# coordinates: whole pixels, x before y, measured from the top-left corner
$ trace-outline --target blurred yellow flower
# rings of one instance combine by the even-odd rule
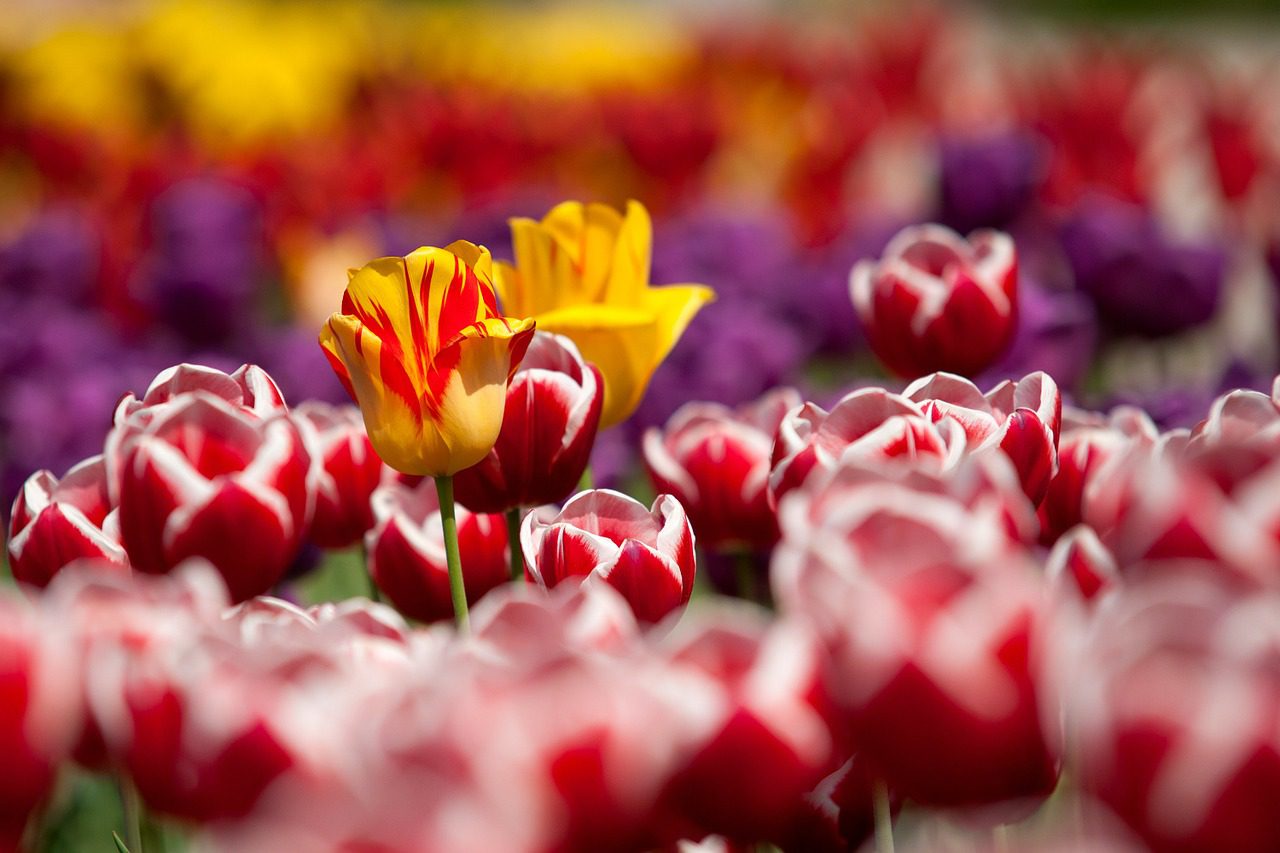
[[[496,284],[507,314],[535,319],[540,329],[571,337],[586,359],[596,364],[604,377],[605,396],[601,427],[614,425],[626,419],[639,404],[654,372],[669,353],[700,308],[715,297],[711,288],[695,284],[649,287],[652,228],[647,210],[637,201],[628,202],[625,215],[606,205],[568,202],[555,206],[540,222],[525,218],[511,219],[515,263],[496,265]]]
[[[338,376],[361,409],[369,437],[382,460],[397,470],[412,475],[449,476],[480,461],[495,445],[503,420],[508,382],[521,360],[535,329],[532,321],[509,320],[498,313],[491,282],[491,260],[488,250],[460,240],[445,248],[422,247],[404,257],[380,258],[351,273],[340,312],[333,314],[320,333],[320,342]]]

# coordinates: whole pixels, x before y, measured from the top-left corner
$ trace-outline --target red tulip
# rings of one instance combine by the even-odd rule
[[[134,570],[155,574],[165,573],[189,556],[209,559],[222,575],[235,601],[267,591],[281,578],[295,556],[306,532],[314,496],[310,457],[297,426],[280,410],[261,418],[211,393],[198,390],[178,395],[166,403],[134,411],[118,422],[107,445],[117,454],[114,465],[122,540]]]
[[[971,500],[913,487],[909,469],[907,475],[834,479],[796,493],[781,505],[782,539],[771,566],[775,595],[784,612],[807,619],[823,638],[832,662],[832,689],[845,710],[855,745],[895,792],[925,805],[969,805],[1047,794],[1056,782],[1056,769],[1042,730],[1037,690],[1038,662],[1031,649],[1042,616],[1038,576],[1023,543],[1009,534],[1005,508],[995,493],[975,492]]]
[[[716,689],[715,723],[669,782],[665,793],[672,810],[692,824],[690,838],[713,832],[742,843],[781,839],[800,810],[803,798],[829,770],[837,749],[829,725],[830,706],[822,679],[823,658],[815,637],[801,623],[781,622],[771,626],[762,612],[743,610],[696,623],[670,640],[667,655],[674,668],[709,678]]]
[[[1087,484],[1108,459],[1125,452],[1133,444],[1149,446],[1158,438],[1158,431],[1144,411],[1130,407],[1117,407],[1107,419],[1079,410],[1065,410],[1058,450],[1059,469],[1051,481],[1039,508],[1042,529],[1041,539],[1044,544],[1051,544],[1066,531],[1081,523],[1084,518],[1083,500]]]
[[[905,397],[879,388],[865,388],[846,395],[829,413],[812,403],[790,411],[780,423],[772,452],[772,469],[769,482],[770,494],[775,503],[786,493],[801,485],[814,468],[832,469],[842,460],[872,461],[900,457],[918,461],[938,471],[955,464],[965,451],[965,437],[961,429],[944,424],[935,425],[918,405]]]
[[[164,370],[154,379],[141,400],[137,399],[132,393],[126,394],[117,405],[115,419],[117,423],[140,410],[155,407],[191,392],[201,391],[220,398],[236,407],[263,417],[287,408],[282,394],[272,378],[261,368],[255,365],[243,365],[231,374],[201,365],[183,363]]]
[[[388,470],[376,453],[367,435],[360,411],[352,406],[334,406],[318,401],[306,401],[294,410],[294,417],[308,442],[312,458],[319,463],[316,491],[316,503],[310,529],[310,540],[323,548],[344,548],[358,542],[375,523],[369,497],[387,475]]]
[[[249,813],[268,786],[297,762],[284,724],[290,696],[286,685],[269,673],[253,671],[243,651],[206,640],[175,645],[141,657],[119,647],[114,657],[103,657],[90,683],[90,704],[101,727],[110,753],[124,765],[147,806],[155,811],[198,822],[242,817]]]
[[[66,565],[78,559],[94,559],[98,566],[120,572],[128,572],[129,560],[119,541],[117,518],[110,505],[102,456],[95,456],[74,466],[60,481],[44,469],[29,477],[14,503],[10,519],[8,553],[13,577],[23,583],[42,588]]]
[[[606,582],[620,591],[641,622],[655,622],[689,602],[695,573],[694,532],[679,501],[670,495],[659,495],[651,510],[628,496],[607,489],[578,493],[558,513],[549,507],[529,513],[521,528],[521,540],[527,572],[532,581],[549,588],[573,577],[584,583]]]
[[[768,481],[773,438],[787,412],[801,405],[801,398],[794,389],[777,389],[734,411],[718,404],[694,402],[679,408],[662,431],[652,427],[645,433],[643,447],[645,462],[656,491],[673,494],[685,508],[704,548],[741,547],[770,548],[779,536],[775,515],[768,501]]]
[[[1280,849],[1280,825],[1275,818],[1273,794],[1280,786],[1280,674],[1276,668],[1280,606],[1272,592],[1240,596],[1202,572],[1199,576],[1152,577],[1125,587],[1098,615],[1076,672],[1062,688],[1067,701],[1067,732],[1074,737],[1081,786],[1111,807],[1156,852],[1206,850],[1261,851]]]
[[[194,560],[166,576],[155,577],[139,573],[124,575],[105,572],[90,563],[79,563],[58,574],[46,590],[43,601],[79,653],[74,672],[81,694],[81,704],[88,708],[88,689],[96,674],[126,651],[129,656],[144,658],[187,644],[206,627],[215,623],[229,604],[225,585],[211,565]],[[77,735],[74,756],[79,764],[97,770],[108,770],[110,763],[100,724],[94,715],[88,712]]]
[[[66,757],[79,724],[79,705],[75,694],[74,664],[55,624],[49,623],[17,597],[0,591],[0,753],[3,757],[3,770],[0,774],[0,849],[18,850],[27,818],[52,791],[58,765]]]
[[[1014,463],[1028,497],[1038,505],[1058,467],[1058,437],[1061,426],[1061,397],[1056,384],[1046,373],[1035,372],[1016,382],[1004,381],[985,395],[969,380],[952,374],[938,373],[917,379],[902,393],[918,404],[934,422],[947,416],[959,422],[965,431],[969,448],[977,454],[998,448]]]
[[[942,225],[924,225],[906,228],[891,240],[879,261],[860,260],[851,273],[849,290],[873,351],[888,369],[909,379],[941,370],[971,376],[991,365],[1006,350],[1016,323],[1017,265],[1014,243],[1006,233],[977,230],[966,239]]]
[[[598,368],[583,361],[575,344],[564,336],[536,332],[508,388],[505,412],[496,445],[481,462],[454,475],[455,495],[460,502],[478,512],[502,512],[516,507],[560,503],[574,491],[589,461],[603,405],[603,386]]]
[[[438,496],[433,482],[428,479],[415,486],[394,482],[379,488],[371,498],[376,523],[365,539],[369,571],[375,583],[400,612],[413,619],[430,622],[453,617]],[[475,603],[486,593],[510,579],[507,530],[505,520],[499,515],[473,513],[460,505],[457,509],[458,538],[468,603]]]
[[[1066,591],[1081,601],[1091,602],[1117,586],[1118,580],[1118,571],[1114,558],[1098,538],[1096,533],[1085,525],[1079,525],[1058,539],[1046,563],[1046,577],[1059,596]]]

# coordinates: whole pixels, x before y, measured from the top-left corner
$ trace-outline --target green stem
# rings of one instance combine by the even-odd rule
[[[513,582],[520,582],[524,580],[525,574],[524,563],[520,538],[521,522],[521,509],[517,506],[506,511],[507,530],[509,543],[510,563],[511,578]]]
[[[369,599],[374,602],[381,602],[381,594],[376,582],[372,575],[369,566],[369,557],[367,547],[363,541],[360,543],[360,554],[363,568],[368,584]]]
[[[452,476],[440,476],[435,478],[439,500],[449,579],[456,625],[459,633],[465,634],[469,632],[469,615],[459,551]]]
[[[879,780],[874,784],[873,795],[873,800],[875,823],[875,848],[878,853],[894,853],[894,845],[891,809],[887,785],[883,780]]]
[[[594,481],[591,467],[588,465],[584,470],[580,478],[578,486],[578,491],[594,490]]]
[[[118,778],[126,844],[130,853],[143,853],[142,831],[143,813],[143,806],[137,790],[131,779],[126,775],[121,773]]]

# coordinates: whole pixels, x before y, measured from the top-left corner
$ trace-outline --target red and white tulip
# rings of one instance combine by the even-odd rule
[[[427,479],[414,486],[392,481],[374,492],[371,502],[376,523],[364,538],[369,571],[377,586],[403,615],[426,623],[454,617],[450,590],[438,495],[433,482]],[[486,593],[510,579],[507,527],[502,515],[475,513],[460,505],[456,509],[459,548],[468,603],[475,603]]]
[[[302,545],[314,504],[312,461],[298,427],[283,410],[276,409],[263,416],[212,393],[198,389],[176,395],[166,402],[122,414],[108,442],[108,468],[115,473],[111,484],[118,507],[121,538],[135,571],[163,574],[187,558],[200,557],[209,560],[223,576],[234,600],[243,600],[269,590],[281,578]]]
[[[527,514],[521,529],[521,542],[528,576],[537,584],[551,589],[562,582],[609,583],[625,597],[640,621],[652,623],[683,607],[690,598],[696,567],[693,530],[680,502],[671,495],[659,495],[650,510],[626,495],[609,490],[594,490],[577,494],[559,512],[545,507]]]
[[[494,448],[476,465],[459,472],[454,479],[455,497],[474,511],[496,513],[519,507],[561,502],[575,490],[588,464],[600,420],[604,391],[598,368],[582,359],[575,344],[567,337],[537,331],[508,387],[502,425]]]
[[[685,508],[702,545],[709,548],[748,547],[767,550],[779,538],[776,517],[767,497],[773,439],[785,415],[803,403],[797,390],[786,388],[771,391],[758,400],[733,410],[719,404],[695,402],[684,405],[669,420],[664,429],[650,428],[643,437],[644,461],[656,490],[674,495]]]
[[[1015,327],[1017,304],[1017,259],[1013,240],[1005,233],[988,230],[974,232],[966,239],[947,227],[932,224],[909,227],[895,235],[878,261],[864,260],[855,264],[850,277],[850,294],[873,352],[888,369],[911,379],[941,370],[971,377],[989,366],[1006,350]]]
[[[387,476],[389,471],[377,455],[367,435],[361,413],[353,406],[334,406],[318,401],[306,401],[294,410],[293,417],[302,429],[313,458],[317,463],[316,502],[309,535],[311,541],[324,548],[343,548],[359,542],[375,522],[370,500],[374,491]]]
[[[964,428],[970,450],[977,454],[997,448],[1013,462],[1028,496],[1036,504],[1042,499],[1058,466],[1058,438],[1061,427],[1061,396],[1055,382],[1046,374],[1037,371],[1016,382],[1004,381],[984,395],[970,380],[948,373],[937,373],[917,379],[902,394],[917,403],[931,420],[954,419]]]
[[[843,460],[868,462],[903,457],[933,470],[944,470],[955,465],[965,453],[966,441],[963,430],[947,424],[935,424],[918,404],[904,396],[879,388],[866,388],[849,393],[828,412],[811,402],[789,411],[779,425],[772,452],[769,492],[775,504],[788,492],[800,486],[814,469],[830,470]]]
[[[35,473],[26,482],[15,500],[10,517],[8,551],[11,572],[17,581],[42,589],[65,566],[77,560],[92,560],[101,568],[128,573],[129,559],[120,543],[117,515],[110,504],[103,457],[95,456],[76,465],[60,480],[46,470]]]

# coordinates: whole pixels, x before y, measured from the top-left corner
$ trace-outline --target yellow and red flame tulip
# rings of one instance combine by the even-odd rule
[[[508,383],[533,335],[534,321],[508,319],[498,312],[491,279],[491,259],[488,250],[460,240],[444,248],[422,247],[404,257],[379,258],[351,273],[340,313],[332,314],[319,337],[334,369],[361,409],[373,447],[387,464],[403,473],[447,477],[480,461],[495,444],[502,422]]]
[[[689,283],[655,288],[648,286],[652,230],[649,214],[639,202],[629,201],[625,215],[606,205],[567,201],[556,206],[540,221],[520,217],[511,221],[515,264],[496,264],[496,282],[505,310],[513,316],[534,318],[541,329],[571,338],[586,359],[601,370],[605,391],[601,428],[626,420],[640,402],[652,376],[700,308],[715,297],[711,288]]]

